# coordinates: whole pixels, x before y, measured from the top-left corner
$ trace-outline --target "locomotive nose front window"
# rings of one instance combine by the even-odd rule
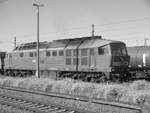
[[[125,45],[121,44],[112,44],[111,47],[112,55],[115,56],[126,56],[127,54],[126,48]]]

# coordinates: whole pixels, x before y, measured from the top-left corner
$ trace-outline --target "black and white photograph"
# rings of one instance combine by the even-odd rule
[[[3,113],[150,113],[150,0],[0,0],[0,112]]]

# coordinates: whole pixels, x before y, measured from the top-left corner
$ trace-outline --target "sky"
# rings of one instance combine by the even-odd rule
[[[125,42],[127,46],[144,45],[144,38],[150,39],[150,0],[0,0],[0,51],[9,51],[13,50],[14,46],[14,36],[17,40],[17,45],[22,44],[20,43],[34,42],[36,41],[37,27],[37,8],[33,6],[33,3],[44,4],[44,7],[40,7],[40,41],[50,41],[59,39],[72,38],[82,37],[87,36],[91,36],[92,28],[92,24],[94,24],[95,35],[99,35],[106,39],[117,40]],[[146,42],[149,44],[149,40]]]

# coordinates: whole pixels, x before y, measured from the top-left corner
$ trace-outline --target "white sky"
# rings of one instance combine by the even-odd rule
[[[91,36],[91,25],[94,24],[95,26],[95,35],[100,35],[108,39],[124,41],[128,46],[143,45],[144,43],[144,38],[150,38],[150,0],[0,0],[0,49],[1,51],[5,50],[9,51],[13,49],[13,41],[15,36],[16,36],[18,44],[27,42],[36,41],[36,15],[37,9],[31,5],[34,3],[40,3],[46,5],[40,9],[40,41],[50,41],[56,39],[80,37],[87,36]]]

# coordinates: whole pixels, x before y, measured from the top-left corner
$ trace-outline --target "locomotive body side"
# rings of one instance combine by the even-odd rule
[[[129,57],[127,53],[125,44],[122,42],[103,39],[101,39],[101,37],[96,36],[94,37],[88,37],[72,39],[57,40],[50,43],[45,43],[42,47],[44,48],[40,48],[40,75],[45,75],[43,74],[51,75],[51,73],[54,73],[54,79],[58,76],[65,77],[78,78],[82,77],[88,79],[88,80],[95,79],[102,79],[104,78],[108,80],[113,79],[118,79],[123,78],[125,74],[126,75],[128,67],[129,61]],[[23,75],[23,73],[30,73],[35,74],[36,66],[36,45],[32,45],[32,43],[30,44],[26,44],[20,48],[19,47],[15,50],[9,53],[7,53],[7,56],[5,60],[5,64],[6,64],[5,68],[8,73],[12,72],[14,76],[14,72],[18,74]]]

